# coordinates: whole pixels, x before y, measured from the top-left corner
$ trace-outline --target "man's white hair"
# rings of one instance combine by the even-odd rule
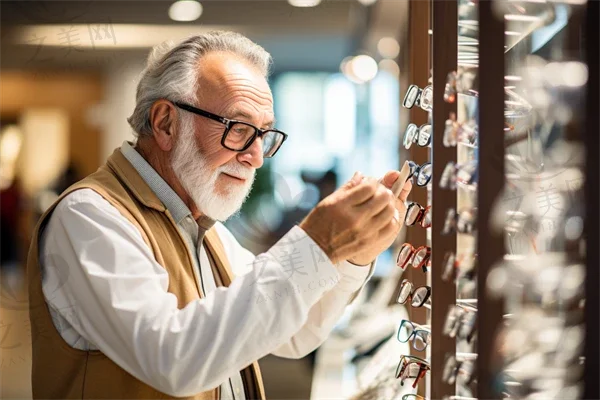
[[[198,65],[201,58],[208,53],[217,51],[228,52],[236,55],[247,61],[254,66],[267,78],[272,60],[271,56],[265,49],[239,33],[224,31],[214,31],[190,37],[177,44],[170,42],[166,42],[153,48],[148,58],[146,67],[142,73],[136,92],[136,106],[134,112],[127,120],[138,137],[151,136],[152,132],[150,121],[150,109],[155,101],[162,98],[174,101],[191,102],[195,101],[198,89],[199,71]]]

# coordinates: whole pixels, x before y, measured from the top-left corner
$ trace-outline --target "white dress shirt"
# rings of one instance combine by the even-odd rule
[[[173,396],[189,396],[217,387],[254,361],[270,353],[287,358],[300,358],[317,348],[326,338],[350,301],[372,273],[374,267],[360,267],[344,262],[334,265],[305,232],[297,225],[268,251],[257,257],[241,246],[230,232],[220,223],[215,224],[236,278],[228,288],[218,288],[204,298],[192,302],[180,310],[175,296],[167,291],[169,280],[166,270],[157,263],[138,229],[104,198],[89,188],[70,193],[55,209],[42,235],[40,249],[44,293],[56,327],[66,342],[78,349],[98,349],[133,376],[158,390]],[[206,251],[201,246],[199,259],[206,259]],[[210,268],[207,262],[199,262],[200,269]]]

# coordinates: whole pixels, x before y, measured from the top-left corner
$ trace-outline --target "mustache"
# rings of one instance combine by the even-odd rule
[[[244,179],[250,179],[254,177],[255,172],[255,168],[250,168],[244,167],[239,164],[231,164],[229,165],[224,165],[218,168],[218,172],[223,172],[228,174],[234,176]]]

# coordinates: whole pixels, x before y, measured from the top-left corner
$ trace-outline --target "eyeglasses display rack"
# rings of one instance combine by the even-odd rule
[[[598,388],[598,246],[598,99],[598,21],[588,14],[598,15],[598,2],[579,0],[433,0],[410,2],[408,51],[411,57],[402,66],[409,71],[400,86],[404,116],[401,159],[410,161],[413,183],[405,219],[406,238],[397,247],[398,284],[389,304],[403,304],[407,314],[395,322],[396,332],[372,359],[371,365],[392,351],[392,341],[406,344],[394,365],[374,380],[374,386],[386,387],[388,391],[365,390],[355,399],[386,398],[407,400],[546,399],[599,399]]]

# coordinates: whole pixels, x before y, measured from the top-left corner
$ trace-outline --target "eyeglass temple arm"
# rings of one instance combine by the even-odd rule
[[[426,373],[427,371],[421,364],[419,373],[417,377],[414,381],[412,387],[415,389],[418,383]]]

